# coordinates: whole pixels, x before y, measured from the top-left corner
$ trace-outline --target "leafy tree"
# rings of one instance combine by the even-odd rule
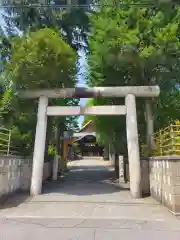
[[[90,19],[91,23],[91,30],[88,43],[89,49],[87,73],[87,84],[90,86],[102,86],[153,85],[158,84],[161,89],[161,94],[158,100],[153,100],[153,106],[155,114],[155,127],[157,129],[166,125],[173,119],[177,119],[180,114],[179,108],[174,106],[179,106],[179,91],[177,88],[180,82],[179,75],[180,46],[179,35],[180,17],[179,19],[180,9],[169,2],[168,4],[161,4],[154,7],[144,7],[129,5],[118,9],[115,4],[113,7],[102,6],[96,14],[91,15]],[[119,151],[124,151],[123,149],[119,149],[119,147],[125,138],[125,123],[124,119],[120,122],[119,118],[115,117],[96,117],[94,120],[101,137],[106,143],[110,143]],[[142,142],[145,134],[144,105],[144,101],[137,100],[139,130]],[[120,99],[95,99],[94,103],[99,105],[102,104],[124,104],[124,100]],[[141,3],[141,1],[129,1],[127,0],[123,3]],[[110,0],[106,3],[114,3]],[[119,146],[114,146],[117,142]]]
[[[83,49],[87,40],[87,34],[89,26],[89,19],[87,13],[87,9],[79,8],[68,8],[64,9],[53,7],[52,1],[46,1],[47,4],[46,6],[43,6],[42,1],[30,0],[20,1],[15,3],[16,7],[13,7],[12,1],[7,1],[9,7],[6,7],[4,17],[8,27],[8,31],[11,32],[15,30],[15,28],[21,31],[25,32],[31,30],[37,30],[46,27],[54,28],[58,28],[63,39],[76,50],[83,47]],[[54,4],[62,5],[58,1],[54,1]],[[51,7],[47,6],[49,4],[51,4]]]
[[[21,148],[24,148],[24,152],[28,154],[32,151],[36,121],[36,108],[37,101],[20,100],[13,94],[19,89],[28,89],[51,88],[74,87],[76,83],[76,77],[77,69],[76,65],[77,57],[76,52],[60,38],[57,32],[49,28],[45,28],[38,31],[27,34],[20,37],[15,37],[11,42],[11,48],[10,59],[5,65],[3,74],[1,74],[1,80],[4,87],[4,93],[1,102],[0,108],[2,117],[6,126],[14,126],[13,129],[17,133],[16,142],[20,135],[21,137],[19,143]],[[50,139],[52,136],[53,121],[56,126],[61,123],[69,124],[68,123],[66,118],[62,119],[57,118],[54,120],[50,119],[49,122],[48,134]],[[49,104],[64,105],[77,105],[77,101],[74,101],[67,99],[50,100]]]
[[[71,47],[64,42],[55,31],[47,28],[35,32],[31,32],[25,36],[14,38],[12,43],[12,47],[11,54],[12,52],[11,60],[7,63],[5,68],[5,72],[8,72],[8,80],[12,79],[14,84],[17,89],[37,89],[50,88],[48,87],[54,88],[62,86],[67,87],[73,87],[76,83],[75,75],[76,73],[76,54],[71,48]]]
[[[42,6],[42,1],[28,0],[26,1],[19,1],[15,3],[16,7],[12,7],[13,3],[12,1],[5,1],[8,5],[8,7],[4,8],[4,18],[6,25],[6,31],[8,35],[4,37],[3,43],[0,47],[1,51],[1,59],[5,62],[10,58],[11,46],[11,41],[10,36],[25,34],[30,31],[36,31],[48,27],[55,29],[59,32],[59,36],[74,49],[77,50],[85,46],[87,41],[87,33],[89,25],[89,20],[87,15],[86,10],[77,8],[73,9],[63,9],[53,8],[53,3],[51,8]],[[77,117],[68,117],[64,123],[65,119],[61,118],[59,125],[62,131],[66,129],[78,129]],[[72,99],[67,101],[56,101],[56,104],[65,105],[69,104],[73,105],[77,105],[79,101],[78,99]],[[46,1],[48,5],[51,1]],[[39,4],[39,7],[36,5]],[[56,4],[56,0],[54,3]]]

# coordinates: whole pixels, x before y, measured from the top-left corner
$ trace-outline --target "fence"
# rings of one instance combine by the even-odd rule
[[[1,127],[0,128],[0,154],[4,154],[8,156],[9,155],[13,154],[17,154],[19,153],[18,151],[18,147],[13,146],[12,143],[12,131],[8,129]]]
[[[153,153],[153,155],[159,156],[174,155],[180,155],[180,125],[170,125],[170,126],[165,128],[154,134],[155,145],[155,149]]]

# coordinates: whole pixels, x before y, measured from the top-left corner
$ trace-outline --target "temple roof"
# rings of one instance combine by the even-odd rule
[[[81,127],[80,131],[79,132],[83,131],[91,122],[92,124],[92,120],[89,121]]]
[[[92,123],[92,120],[89,121],[85,124],[83,125],[79,132],[73,134],[73,137],[77,139],[74,141],[77,141],[87,136],[92,136],[96,137],[96,132],[83,132],[83,130],[85,130],[88,126],[89,125]]]
[[[77,132],[79,133],[75,133],[74,132],[73,137],[84,137],[89,135],[96,136],[96,132]]]

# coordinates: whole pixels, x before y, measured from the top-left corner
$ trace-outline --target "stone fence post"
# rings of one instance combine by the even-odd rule
[[[125,183],[125,175],[124,162],[124,158],[121,154],[119,157],[119,183]]]

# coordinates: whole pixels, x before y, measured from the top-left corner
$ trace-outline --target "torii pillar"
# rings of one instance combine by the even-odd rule
[[[154,135],[154,120],[152,106],[152,100],[149,99],[145,101],[145,111],[146,127],[146,141],[148,149],[148,151],[152,151],[153,150],[155,146]]]
[[[44,165],[45,145],[46,140],[47,122],[47,114],[48,98],[44,96],[40,96],[39,101],[37,119],[36,131],[34,148],[33,161],[31,184],[30,195],[35,196],[41,194],[42,189],[43,169]]]
[[[31,195],[37,195],[41,194],[43,172],[44,158],[46,134],[47,120],[47,116],[62,116],[62,115],[66,116],[93,115],[126,115],[126,123],[129,161],[130,177],[130,185],[131,193],[134,198],[138,198],[141,197],[141,175],[139,146],[137,125],[136,102],[136,97],[144,98],[148,99],[150,98],[159,96],[160,90],[158,86],[136,86],[132,87],[126,86],[121,87],[106,87],[84,88],[55,89],[47,90],[48,89],[40,90],[20,91],[18,95],[22,98],[30,99],[39,98],[39,102],[37,124],[33,160],[33,166],[31,186]],[[48,106],[48,98],[93,98],[96,97],[125,97],[126,106],[96,106],[85,109],[81,109],[80,107],[68,107]]]
[[[126,122],[127,142],[128,151],[129,165],[130,186],[130,188],[131,194],[133,198],[140,198],[142,194],[141,189],[141,176],[140,155],[139,146],[138,133],[137,122],[136,103],[136,99],[134,95],[133,94],[129,94],[125,97],[126,109]]]

